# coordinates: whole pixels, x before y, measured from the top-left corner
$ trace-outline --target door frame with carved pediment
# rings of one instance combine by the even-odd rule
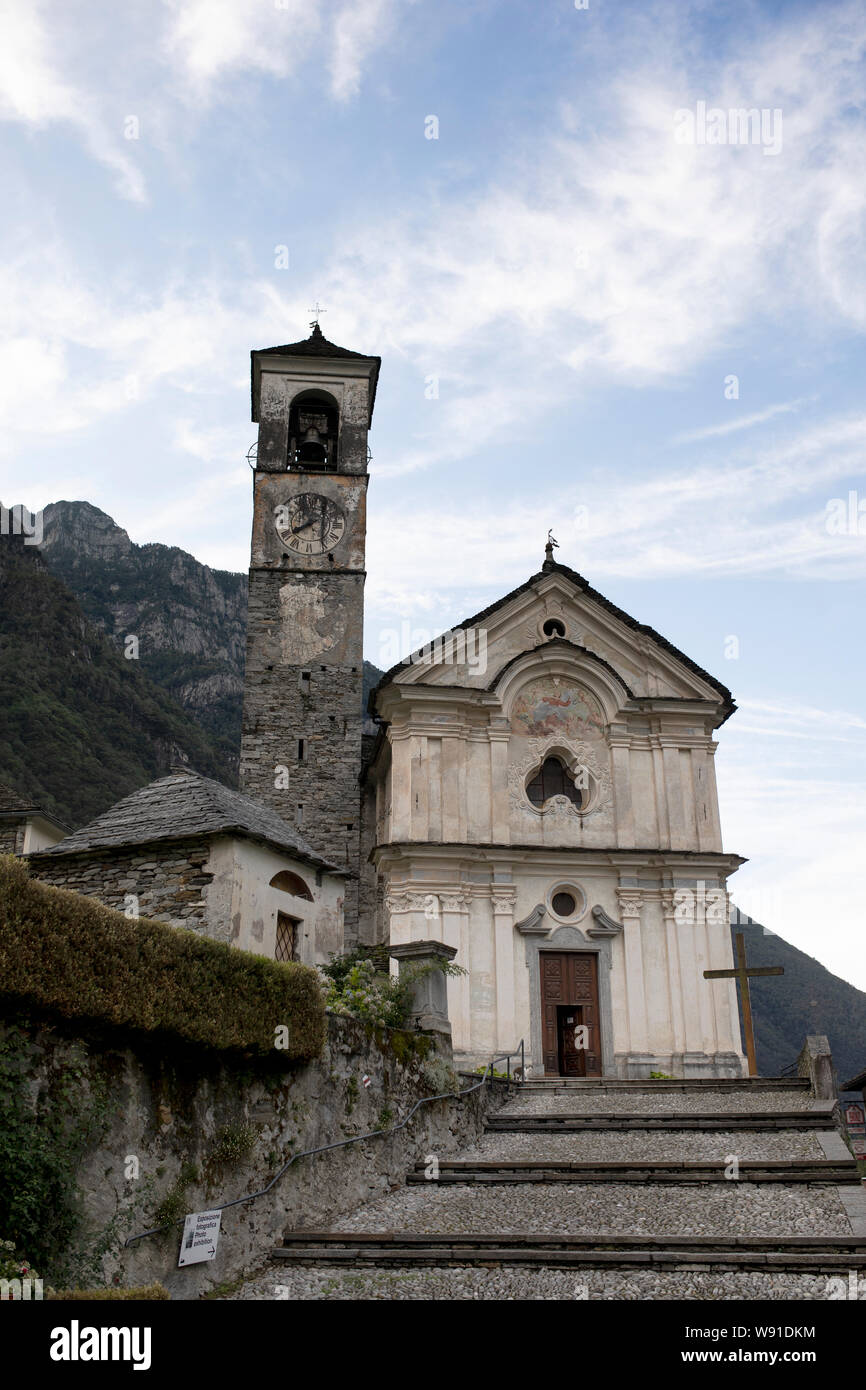
[[[543,950],[539,954],[543,1063],[545,1076],[581,1077],[592,1078],[602,1076],[597,954],[592,952]],[[571,1044],[573,1031],[579,1025],[586,1025],[586,1046],[575,1049]]]
[[[598,937],[587,936],[579,927],[565,925],[543,936],[535,933],[525,936],[526,960],[529,975],[531,1075],[537,1077],[545,1075],[544,1060],[543,1013],[540,960],[542,953],[573,953],[595,956],[596,968],[601,1076],[617,1076],[614,1052],[613,1017],[610,978],[612,963],[611,931],[600,926],[588,931],[598,930]],[[621,931],[619,924],[611,923],[611,927]]]

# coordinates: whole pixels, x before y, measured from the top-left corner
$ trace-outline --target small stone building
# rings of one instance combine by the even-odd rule
[[[135,791],[88,825],[52,846],[30,854],[31,873],[42,881],[85,894],[126,913],[197,930],[210,937],[272,958],[322,965],[343,948],[343,908],[346,874],[310,847],[301,836],[272,810],[212,780],[190,772],[176,772]]]
[[[69,828],[44,811],[40,806],[14,792],[4,784],[0,784],[0,854],[26,855],[55,844],[69,834]]]

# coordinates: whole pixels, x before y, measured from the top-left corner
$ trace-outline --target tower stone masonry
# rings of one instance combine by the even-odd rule
[[[328,343],[316,322],[310,337],[302,342],[252,352],[252,418],[259,426],[254,495],[240,781],[241,791],[270,805],[327,858],[349,871],[344,908],[347,945],[357,939],[360,838],[359,776],[361,765],[367,446],[380,360]]]

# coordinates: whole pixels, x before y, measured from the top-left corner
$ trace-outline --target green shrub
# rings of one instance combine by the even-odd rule
[[[325,1005],[331,1012],[355,1018],[375,1028],[403,1029],[410,1020],[413,1010],[414,984],[423,977],[439,970],[447,976],[463,976],[467,971],[452,962],[440,962],[417,965],[402,971],[398,979],[376,968],[375,948],[360,946],[341,956],[337,956],[320,969],[325,978]]]
[[[221,1051],[239,1051],[286,1060],[310,1059],[322,1053],[326,1024],[320,979],[315,969],[295,963],[277,963],[164,923],[129,918],[82,895],[48,886],[30,878],[26,865],[9,856],[0,856],[0,999],[36,1007],[68,1019],[86,1019],[153,1034],[167,1034],[184,1042]],[[276,1029],[287,1029],[286,1046],[275,1049]]]
[[[358,1019],[372,1027],[403,1028],[411,1013],[412,991],[405,979],[400,981],[391,976],[377,973],[373,961],[356,953],[338,958],[322,969],[325,979],[325,1006],[333,1013]]]

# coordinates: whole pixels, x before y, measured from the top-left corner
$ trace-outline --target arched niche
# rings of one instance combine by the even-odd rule
[[[270,886],[298,898],[313,902],[313,896],[306,882],[297,874],[288,870],[282,870],[271,879]]]

